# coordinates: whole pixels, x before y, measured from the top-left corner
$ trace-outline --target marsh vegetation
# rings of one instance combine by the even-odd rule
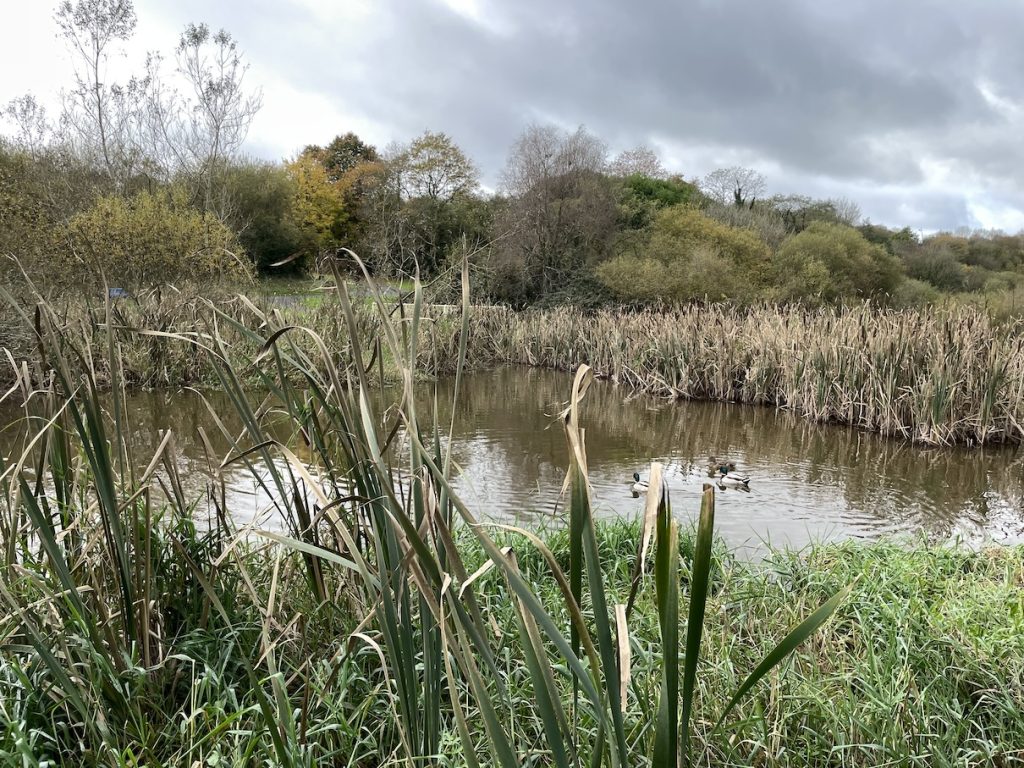
[[[282,765],[519,764],[525,759],[567,765],[691,763],[821,765],[840,758],[847,764],[1015,761],[1023,723],[1019,669],[1024,652],[1016,595],[1024,572],[1019,550],[904,549],[893,544],[819,545],[800,555],[777,552],[761,564],[739,564],[713,538],[715,491],[709,487],[692,509],[673,507],[656,463],[642,523],[597,523],[592,515],[584,434],[589,371],[581,367],[562,417],[568,458],[567,527],[545,536],[482,522],[451,487],[450,421],[414,396],[416,366],[431,335],[419,295],[402,316],[375,299],[364,325],[342,291],[339,312],[354,344],[333,352],[310,327],[262,325],[258,335],[213,306],[207,335],[150,337],[205,347],[206,361],[240,426],[220,430],[226,450],[208,452],[211,481],[203,499],[185,491],[176,460],[182,436],[169,429],[144,454],[126,406],[121,350],[148,336],[116,322],[111,300],[101,310],[108,394],[80,357],[78,330],[44,304],[28,322],[41,346],[40,381],[25,400],[36,438],[24,452],[3,459],[1,621],[2,755],[27,764],[111,765],[269,762]],[[216,476],[233,466],[247,467],[282,509],[283,532],[237,529]],[[454,323],[456,389],[474,331],[468,308]],[[382,348],[401,384],[389,409],[370,403],[385,378]]]

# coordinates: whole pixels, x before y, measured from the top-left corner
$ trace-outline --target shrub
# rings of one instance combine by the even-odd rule
[[[630,301],[647,302],[655,300],[682,301],[699,299],[724,300],[751,300],[763,285],[769,261],[769,249],[751,231],[733,228],[709,218],[698,211],[680,205],[662,210],[655,220],[645,253],[639,254],[621,254],[599,266],[597,274],[602,283],[619,297]]]
[[[909,277],[926,282],[943,291],[952,292],[964,290],[967,269],[960,263],[952,250],[941,245],[929,243],[921,247],[908,252],[903,257],[904,266]]]
[[[870,242],[882,246],[890,253],[897,255],[915,247],[919,244],[918,236],[908,226],[899,230],[891,229],[884,226],[868,222],[858,227],[858,231]]]
[[[900,262],[880,246],[869,243],[857,230],[841,225],[816,222],[785,242],[774,258],[773,273],[777,296],[780,300],[833,302],[846,298],[878,298],[892,294],[904,278]]]
[[[619,297],[634,302],[651,302],[664,297],[672,289],[669,284],[670,272],[666,265],[654,258],[632,255],[620,255],[599,266],[597,273],[600,281]]]
[[[696,187],[679,177],[660,179],[637,173],[622,179],[619,194],[619,218],[625,228],[635,230],[649,227],[660,210],[669,207],[684,204],[696,204],[702,199],[702,195]]]
[[[39,279],[48,286],[62,285],[66,279],[64,260],[65,249],[61,247],[59,232],[61,223],[69,211],[78,210],[91,191],[89,182],[68,159],[54,153],[37,157],[9,148],[0,139],[0,281],[9,288],[19,283],[18,276],[22,267],[33,279]],[[16,263],[7,256],[16,257]]]
[[[73,217],[67,226],[67,239],[79,264],[80,277],[88,282],[99,283],[104,275],[111,284],[134,287],[187,280],[250,279],[253,267],[241,255],[241,247],[234,233],[211,214],[200,212],[188,206],[183,193],[176,191],[169,194],[142,193],[132,198],[101,197],[87,210]]]
[[[892,304],[897,307],[904,308],[918,307],[939,301],[941,295],[938,289],[927,282],[912,278],[908,278],[898,285],[892,295]]]

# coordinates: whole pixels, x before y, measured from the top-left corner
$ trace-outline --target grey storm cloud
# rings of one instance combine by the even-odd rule
[[[1017,0],[968,3],[931,0],[872,0],[839,4],[814,0],[621,3],[617,0],[444,3],[439,0],[386,0],[368,3],[356,23],[340,26],[327,23],[312,0],[296,5],[263,1],[245,7],[225,2],[217,10],[251,57],[297,87],[344,99],[347,109],[388,130],[389,138],[408,139],[427,128],[449,132],[480,165],[487,183],[496,184],[509,146],[527,123],[553,121],[569,128],[582,124],[618,149],[648,142],[680,161],[673,169],[693,178],[737,159],[766,173],[772,193],[806,192],[854,198],[875,221],[932,229],[984,224],[984,210],[1024,211],[1024,5]],[[288,137],[294,145],[329,140],[329,136]]]

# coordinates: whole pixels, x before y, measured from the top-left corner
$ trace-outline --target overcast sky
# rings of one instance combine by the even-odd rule
[[[194,20],[225,28],[237,38],[251,65],[249,82],[264,89],[264,105],[251,130],[247,151],[269,159],[290,156],[307,143],[323,143],[349,129],[380,147],[430,129],[448,132],[481,167],[486,185],[495,186],[508,149],[527,122],[553,122],[570,129],[582,124],[617,150],[643,143],[653,146],[669,169],[692,179],[721,166],[740,164],[758,169],[768,178],[770,192],[853,198],[872,221],[930,231],[965,226],[1024,230],[1024,3],[1019,0],[861,0],[854,2],[723,0],[624,3],[620,0],[231,0],[136,0],[139,30],[121,66],[139,65],[146,50],[171,52],[183,25]],[[0,104],[26,91],[51,104],[71,70],[53,22],[54,0],[0,0],[4,31],[0,54]]]

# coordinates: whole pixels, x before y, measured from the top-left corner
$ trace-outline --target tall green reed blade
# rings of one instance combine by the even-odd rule
[[[436,754],[439,737],[438,705],[427,704],[439,695],[436,673],[424,699],[422,672],[417,617],[409,582],[407,561],[398,538],[395,522],[405,521],[403,531],[426,564],[432,559],[409,516],[418,516],[415,510],[406,510],[395,497],[394,488],[379,449],[374,423],[362,410],[369,385],[359,352],[361,340],[345,287],[339,276],[338,288],[349,329],[354,365],[341,377],[322,338],[308,329],[295,327],[312,338],[319,351],[327,383],[320,383],[321,373],[297,355],[277,357],[276,345],[293,327],[279,328],[264,341],[262,354],[274,353],[275,359],[288,361],[305,378],[327,421],[323,430],[338,436],[350,472],[356,508],[352,518],[353,534],[342,533],[355,564],[359,567],[369,603],[375,607],[391,678],[396,687],[397,708],[403,725],[403,746],[407,761],[419,762]],[[245,394],[229,364],[221,374],[251,436],[262,447],[275,443],[262,435],[256,414],[249,409]],[[292,469],[308,480],[311,489],[325,507],[332,503],[291,453],[279,447],[289,458],[290,480],[283,478],[271,461],[268,467],[279,489],[295,484],[290,475]],[[376,575],[370,574],[362,564],[355,540],[359,540],[364,518],[369,518]],[[332,560],[324,549],[303,541],[301,533],[292,540],[280,538],[283,543],[324,560]],[[343,378],[351,382],[352,367],[359,382],[359,406],[351,395],[352,387],[343,386]],[[428,567],[431,583],[440,584],[440,574]],[[287,397],[288,388],[280,384],[275,391]],[[331,458],[325,455],[320,463],[327,465]],[[421,612],[429,623],[430,611]],[[439,652],[431,655],[440,663]]]
[[[108,553],[116,568],[118,593],[120,598],[121,630],[125,645],[143,641],[136,618],[135,574],[132,574],[130,548],[123,526],[118,488],[119,476],[111,459],[112,444],[108,440],[98,388],[87,359],[60,330],[61,326],[50,307],[38,296],[40,323],[30,325],[37,334],[39,345],[59,383],[67,403],[66,411],[72,419],[89,467]],[[85,380],[84,387],[77,384],[68,359],[68,352],[77,358]],[[112,435],[114,450],[123,450],[124,433],[121,429]],[[110,658],[120,670],[127,661],[115,652]],[[111,373],[114,385],[119,385],[117,368],[112,366]],[[18,309],[24,320],[29,323],[27,316]]]
[[[552,567],[563,593],[573,624],[580,632],[589,663],[589,670],[583,666],[578,657],[571,649],[567,640],[526,582],[455,493],[445,475],[422,444],[416,430],[408,430],[408,438],[420,453],[420,459],[430,472],[435,483],[446,491],[453,506],[476,537],[491,561],[500,568],[508,580],[513,593],[523,603],[565,660],[571,674],[577,676],[581,689],[586,695],[599,729],[603,729],[607,714],[608,700],[600,693],[598,677],[602,664],[590,638],[579,605],[574,600],[555,563]],[[467,633],[472,637],[475,649],[488,663],[500,692],[502,688],[501,676],[488,660],[490,652],[481,632],[483,621],[469,621],[469,614],[459,619]],[[414,546],[419,546],[417,530],[407,518],[398,517],[397,521]],[[422,555],[416,550],[426,573],[437,568],[429,559],[429,554]],[[456,614],[464,610],[461,601],[452,601],[452,608]],[[618,754],[613,751],[613,761],[618,764]],[[368,416],[363,397],[365,421]],[[473,605],[473,600],[467,600],[467,605]],[[380,453],[375,451],[378,462]],[[600,749],[596,754],[600,761]]]
[[[441,697],[443,685],[443,665],[440,632],[435,615],[427,609],[426,597],[421,594],[419,608],[424,694],[423,754],[436,754],[440,743],[441,727],[439,719]],[[406,405],[411,423],[419,428],[412,382],[412,374],[415,370],[418,356],[420,325],[423,314],[423,294],[421,281],[417,272],[414,282],[412,319],[409,332],[407,357],[403,369],[406,373]],[[436,503],[432,489],[425,487],[425,475],[416,449],[410,443],[410,466],[412,477],[412,499],[416,524],[421,528],[428,514],[428,507]],[[431,596],[435,602],[441,599],[440,587],[436,587]],[[439,569],[443,569],[443,550],[435,553],[438,560]],[[425,491],[431,493],[429,506]],[[437,426],[435,413],[435,431]]]
[[[572,754],[572,765],[579,765],[568,723],[561,704],[561,697],[536,622],[523,605],[521,600],[516,600],[516,617],[525,660],[529,671],[538,711],[540,715],[547,745],[556,768],[569,768]],[[518,570],[518,565],[512,552],[512,565]]]
[[[593,373],[588,366],[582,364],[575,375],[570,402],[562,415],[570,451],[570,464],[568,480],[570,491],[570,520],[575,519],[578,529],[570,532],[570,536],[578,536],[586,570],[602,667],[603,696],[607,699],[613,734],[612,765],[626,764],[627,756],[625,733],[620,695],[618,656],[613,638],[616,633],[614,620],[609,611],[591,508],[584,431],[579,422],[579,406],[593,380]]]
[[[703,493],[697,529],[689,589],[689,602],[683,676],[681,711],[681,750],[684,766],[690,766],[690,730],[694,701],[697,668],[703,633],[703,622],[709,594],[715,506],[714,488],[706,483]]]
[[[655,588],[662,647],[662,676],[653,755],[653,766],[677,766],[679,753],[678,729],[679,707],[679,572],[678,524],[672,518],[668,489],[663,478],[663,466],[655,461],[650,468],[647,506],[657,506],[655,530]]]
[[[514,750],[502,725],[500,719],[473,653],[472,642],[463,631],[463,626],[459,621],[455,621],[457,646],[461,651],[458,657],[480,711],[485,729],[497,764],[504,768],[518,768],[522,763],[515,755]],[[443,601],[451,603],[452,599],[450,581],[446,581],[441,592]]]

